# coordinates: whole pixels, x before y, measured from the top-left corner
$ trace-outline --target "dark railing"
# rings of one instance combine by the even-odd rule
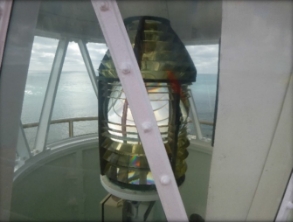
[[[52,124],[57,124],[64,123],[68,123],[69,133],[69,137],[73,137],[74,135],[74,124],[72,123],[76,122],[87,121],[91,121],[98,120],[98,117],[78,117],[74,118],[70,118],[64,119],[53,120],[49,123]],[[40,124],[37,122],[33,123],[29,123],[23,124],[23,127],[24,129],[29,128],[36,127]]]
[[[87,121],[91,121],[98,120],[98,117],[78,117],[74,118],[70,118],[64,119],[53,120],[49,123],[52,124],[57,124],[64,123],[68,123],[69,131],[69,137],[73,137],[74,135],[74,124],[72,123],[76,122]],[[23,127],[24,129],[29,128],[36,127],[40,124],[37,122],[33,123],[29,123],[23,124]],[[213,122],[204,121],[200,121],[200,124],[213,126]]]

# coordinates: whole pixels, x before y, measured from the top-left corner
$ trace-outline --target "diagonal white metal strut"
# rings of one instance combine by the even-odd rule
[[[141,139],[156,186],[164,211],[168,221],[188,221],[188,220],[180,194],[162,140],[153,112],[137,62],[131,45],[117,4],[115,0],[106,1],[92,0],[93,7],[97,16],[109,49],[124,91],[126,96]]]
[[[63,66],[66,53],[68,44],[69,42],[67,38],[63,38],[59,40],[59,41],[57,49],[53,63],[51,72],[43,105],[39,122],[39,126],[38,129],[35,143],[34,147],[37,152],[39,153],[46,149],[46,145],[50,124],[52,114],[58,86],[60,78],[61,73]]]

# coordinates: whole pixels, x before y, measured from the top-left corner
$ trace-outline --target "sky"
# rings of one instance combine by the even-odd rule
[[[35,36],[32,50],[31,59],[29,70],[39,71],[43,71],[50,70],[52,65],[58,44],[58,40],[54,39],[47,38]],[[198,74],[217,74],[218,60],[218,45],[190,45],[185,47],[190,55],[197,69]],[[68,46],[63,68],[62,71],[86,71],[86,69],[79,49],[78,44],[74,42],[70,42]],[[87,46],[95,71],[97,70],[102,59],[107,50],[106,45],[101,43],[87,43]]]
[[[186,48],[190,55],[197,69],[198,74],[217,74],[218,72],[218,60],[219,46],[217,45],[194,45],[192,46],[186,46]]]

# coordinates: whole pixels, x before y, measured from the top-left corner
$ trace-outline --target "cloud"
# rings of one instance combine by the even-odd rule
[[[74,71],[80,71],[85,72],[86,70],[86,68],[81,54],[79,48],[78,44],[74,42],[70,42],[68,45],[67,52],[65,58],[63,67],[62,71],[67,71],[65,72]]]
[[[52,67],[53,62],[56,52],[58,44],[58,40],[56,39],[35,36],[32,49],[30,64],[29,70],[42,71],[50,71]],[[82,57],[80,51],[78,44],[74,42],[69,42],[62,71],[87,71]],[[87,43],[87,47],[96,73],[101,61],[105,54],[107,50],[106,44],[92,43]]]
[[[31,57],[30,65],[29,69],[32,70],[47,71],[51,70],[58,43],[58,40],[49,38],[40,37],[36,36],[34,40]],[[218,68],[218,45],[190,45],[185,47],[190,55],[197,69],[199,74],[217,74]],[[86,68],[77,43],[71,41],[68,45],[67,51],[64,63],[62,70],[67,72],[72,71],[80,71],[85,72]],[[87,48],[89,52],[94,69],[96,73],[99,67],[100,63],[104,56],[107,50],[106,44],[101,43],[87,43]]]
[[[51,67],[53,62],[57,47],[58,43],[58,40],[54,39],[46,38],[35,36],[34,39],[31,56],[29,70],[37,70],[42,71],[51,70]]]
[[[197,69],[199,75],[200,74],[217,74],[218,70],[218,45],[195,45],[191,46],[186,46],[186,48],[190,55]]]
[[[106,45],[101,43],[88,43],[87,46],[92,62],[94,68],[97,73],[97,71],[98,69],[102,60],[108,49]]]

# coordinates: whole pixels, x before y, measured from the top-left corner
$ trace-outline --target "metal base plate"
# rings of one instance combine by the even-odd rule
[[[137,201],[154,201],[159,200],[159,195],[158,197],[157,191],[151,190],[153,191],[140,191],[123,188],[113,183],[105,176],[100,175],[102,176],[100,176],[102,186],[110,193],[113,194],[113,195],[126,200]]]

